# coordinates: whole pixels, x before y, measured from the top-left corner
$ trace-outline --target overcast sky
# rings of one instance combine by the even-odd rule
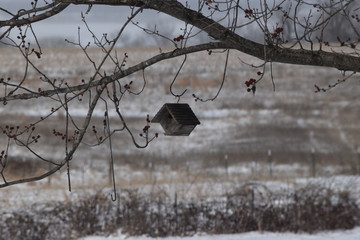
[[[46,20],[32,24],[37,36],[41,39],[59,37],[65,39],[76,40],[78,35],[78,27],[81,27],[82,37],[83,41],[91,41],[91,35],[85,30],[85,26],[81,19],[81,12],[85,13],[89,7],[85,5],[70,5],[61,13]],[[103,33],[108,33],[110,36],[115,34],[122,26],[129,16],[130,8],[122,6],[99,6],[97,5],[92,8],[89,14],[86,15],[86,19],[93,32],[97,35],[101,37]],[[168,26],[176,24],[174,20],[163,14],[157,13],[154,11],[148,10],[145,11],[136,18],[143,26],[153,26],[156,24],[160,24],[164,21]],[[0,7],[8,10],[12,12],[15,12],[20,9],[28,9],[31,7],[30,0],[0,0]],[[126,35],[129,37],[133,37],[143,32],[141,30],[131,24],[127,29]],[[0,20],[9,19],[9,16],[0,10]]]
[[[62,12],[48,19],[33,24],[33,27],[39,39],[46,39],[59,38],[64,40],[65,38],[73,41],[77,41],[78,31],[78,27],[80,27],[82,42],[92,42],[91,35],[86,29],[85,25],[81,20],[81,13],[85,13],[88,9],[88,5],[71,5]],[[130,8],[122,6],[103,6],[95,5],[91,10],[89,14],[86,14],[86,20],[93,32],[100,38],[106,32],[110,37],[115,35],[119,30],[127,19],[130,13]],[[156,25],[162,34],[175,37],[182,33],[181,29],[185,24],[167,15],[151,10],[145,10],[136,17],[135,21],[138,21],[143,27],[147,27],[153,29]],[[120,41],[125,41],[138,45],[140,41],[146,40],[156,44],[155,38],[146,36],[142,30],[133,25],[129,25],[123,35]],[[30,0],[0,0],[0,7],[8,10],[14,13],[20,9],[27,9],[31,8]],[[250,39],[263,39],[262,32],[251,29],[251,34]],[[9,19],[10,16],[2,11],[0,11],[0,20]],[[258,7],[259,1],[249,1],[252,7]],[[192,0],[187,3],[195,5],[191,7],[197,8],[197,1]],[[250,32],[245,28],[241,30],[243,35]],[[247,6],[247,0],[241,0],[240,4]],[[38,2],[44,4],[43,0]],[[183,2],[187,0],[180,0]]]

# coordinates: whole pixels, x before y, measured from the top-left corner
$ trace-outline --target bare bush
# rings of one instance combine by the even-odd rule
[[[308,185],[295,191],[279,192],[271,191],[261,184],[246,184],[233,193],[218,199],[188,200],[181,200],[161,194],[142,194],[135,190],[124,191],[119,197],[120,201],[112,204],[101,192],[92,196],[80,199],[76,202],[35,205],[28,209],[11,212],[2,212],[0,224],[0,239],[22,239],[26,238],[37,239],[66,239],[91,235],[99,235],[110,234],[121,228],[123,232],[129,235],[147,235],[153,237],[178,236],[191,236],[200,232],[212,234],[239,233],[251,231],[298,232],[306,232],[313,233],[326,230],[350,229],[360,225],[360,209],[349,191],[340,191],[316,185]]]

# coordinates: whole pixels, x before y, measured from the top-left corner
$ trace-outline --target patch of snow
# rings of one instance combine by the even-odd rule
[[[197,234],[191,237],[176,237],[154,238],[148,237],[146,236],[130,237],[123,234],[119,231],[115,234],[111,236],[106,237],[96,236],[91,236],[78,239],[81,240],[145,240],[208,240],[269,240],[356,240],[360,239],[360,227],[351,230],[339,231],[334,231],[320,232],[315,234],[299,233],[284,233],[262,232],[252,232],[237,234],[227,234],[215,235]]]

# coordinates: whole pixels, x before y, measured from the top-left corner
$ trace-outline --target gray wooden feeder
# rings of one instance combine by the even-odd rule
[[[159,111],[152,120],[153,123],[158,123],[162,126],[165,131],[165,135],[174,136],[189,136],[195,127],[200,124],[199,120],[191,109],[189,105],[185,103],[181,104],[177,103],[171,104],[173,103],[165,103]]]

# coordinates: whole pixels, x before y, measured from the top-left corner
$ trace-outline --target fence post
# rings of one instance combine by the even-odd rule
[[[150,171],[150,179],[152,185],[154,182],[153,172],[154,170],[154,166],[152,161],[149,161],[148,163],[148,167]]]
[[[81,170],[81,184],[84,185],[85,183],[85,179],[84,181],[85,176],[84,167],[82,167]]]
[[[251,186],[251,213],[254,218],[255,216],[255,197],[254,186]]]
[[[51,186],[51,181],[52,175],[48,176],[48,185]],[[48,168],[49,172],[52,168],[52,165],[49,161]]]
[[[358,147],[357,150],[358,163],[357,166],[357,174],[360,175],[360,147]]]
[[[311,154],[312,170],[312,177],[315,178],[316,176],[316,161],[315,154],[315,150],[313,147],[311,150]]]
[[[268,163],[269,175],[272,179],[273,176],[272,163],[272,154],[271,149],[268,149]]]
[[[173,207],[174,205],[175,219],[175,234],[178,235],[179,235],[178,230],[178,203],[177,196],[177,192],[175,192],[174,200],[174,204]]]
[[[188,161],[186,163],[187,180],[189,183],[190,177],[190,165]]]
[[[229,176],[228,165],[228,156],[226,153],[224,157],[225,162],[225,166],[226,176],[227,182],[229,180]]]

